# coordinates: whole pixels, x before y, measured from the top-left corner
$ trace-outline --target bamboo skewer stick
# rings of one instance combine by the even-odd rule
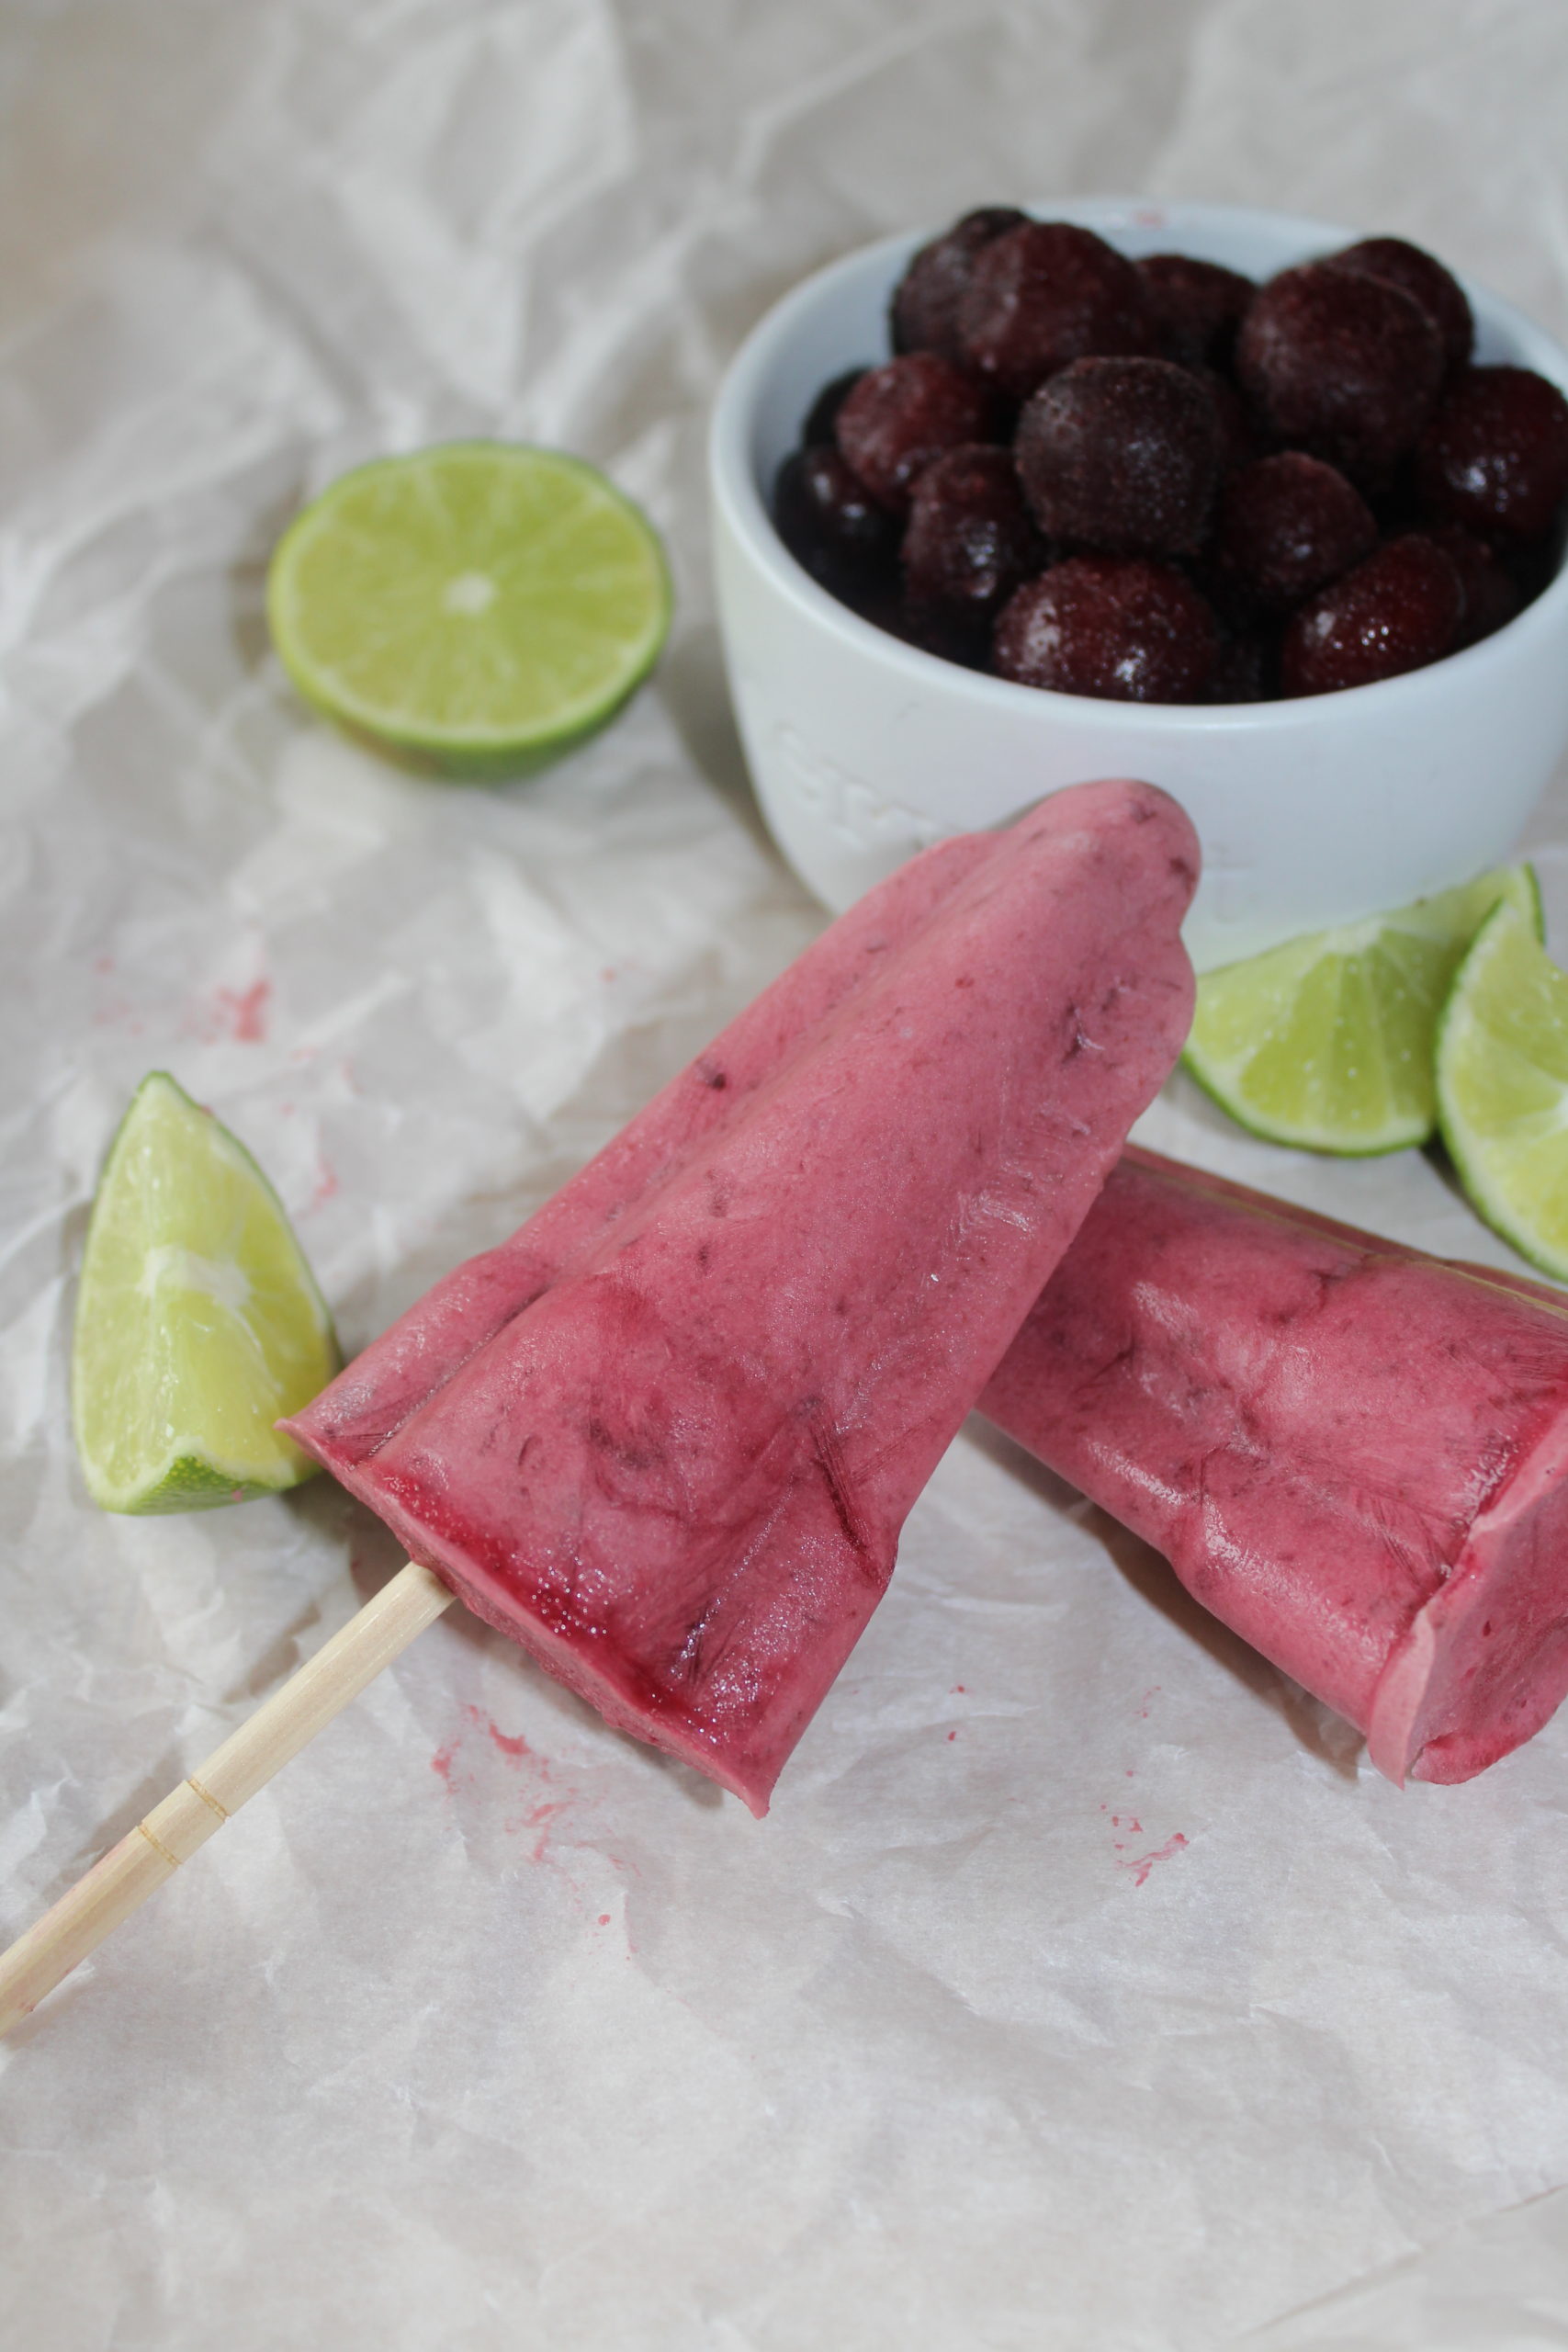
[[[311,1739],[451,1603],[455,1596],[431,1571],[410,1561],[393,1579],[197,1769],[127,1835],[0,1958],[0,2037],[18,2022]]]

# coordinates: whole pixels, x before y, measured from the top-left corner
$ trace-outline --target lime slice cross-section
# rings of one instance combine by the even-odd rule
[[[288,1488],[312,1474],[315,1464],[272,1424],[314,1397],[341,1363],[330,1317],[279,1202],[261,1170],[231,1134],[161,1071],[140,1086],[111,1146],[92,1211],[79,1293],[73,1361],[73,1412],[79,1453],[91,1497],[107,1510],[145,1513],[212,1507]]]
[[[1291,941],[1262,956],[1211,972],[1199,980],[1195,1018],[1183,1059],[1194,1077],[1232,1117],[1263,1138],[1327,1153],[1360,1156],[1388,1152],[1427,1141],[1437,1123],[1432,1063],[1437,1022],[1455,971],[1481,925],[1501,901],[1516,909],[1528,933],[1540,936],[1540,899],[1533,870],[1523,865],[1494,872],[1393,912]]]
[[[1533,928],[1517,909],[1501,905],[1485,923],[1461,967],[1440,1018],[1437,1051],[1437,1091],[1443,1139],[1469,1197],[1483,1219],[1533,1263],[1561,1281],[1568,1281],[1568,976],[1550,960]]]
[[[528,773],[560,756],[607,723],[651,669],[668,635],[671,594],[660,542],[641,512],[590,464],[562,453],[524,445],[480,441],[447,444],[368,464],[341,477],[296,518],[275,550],[266,591],[270,628],[279,655],[302,696],[348,730],[397,758],[457,776],[494,777]]]

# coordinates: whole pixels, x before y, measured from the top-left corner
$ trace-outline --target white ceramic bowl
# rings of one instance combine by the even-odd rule
[[[1185,804],[1202,839],[1206,868],[1186,935],[1200,969],[1255,953],[1289,936],[1404,903],[1504,861],[1568,742],[1568,571],[1495,637],[1419,672],[1337,694],[1240,707],[1132,705],[1056,694],[973,673],[913,648],[857,616],[817,584],[777,539],[767,503],[774,476],[819,388],[846,368],[886,356],[889,293],[926,232],[881,241],[814,275],[780,301],[754,329],[726,374],[712,423],[711,471],[718,606],[739,726],[761,807],[778,844],[808,888],[840,910],[919,847],[953,831],[997,823],[1051,790],[1090,778],[1130,775],[1163,785]],[[1225,206],[1077,199],[1037,206],[1037,215],[1088,224],[1131,255],[1175,248],[1258,277],[1351,243],[1359,232],[1300,218]],[[1525,364],[1568,390],[1568,354],[1511,307],[1468,283],[1481,359]]]

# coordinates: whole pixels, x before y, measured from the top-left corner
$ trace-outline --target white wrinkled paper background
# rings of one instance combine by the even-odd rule
[[[1563,332],[1568,326],[1568,17],[1555,0],[13,0],[0,28],[0,1730],[6,1781],[0,1928],[15,1933],[386,1578],[391,1542],[323,1480],[288,1499],[183,1521],[110,1521],[86,1504],[67,1435],[67,1332],[86,1204],[111,1127],[141,1073],[162,1064],[231,1124],[276,1177],[354,1348],[458,1257],[502,1237],[812,934],[820,919],[773,857],[751,808],[723,692],[705,560],[702,436],[716,377],[748,324],[796,276],[865,238],[986,201],[1093,189],[1267,202],[1421,239]],[[1234,2346],[1514,2352],[1568,2342],[1568,1721],[1467,1788],[1393,1790],[1353,1738],[1188,1604],[1156,1559],[979,1428],[955,1446],[910,1523],[894,1589],[791,1766],[767,1824],[602,1724],[468,1617],[442,1623],[17,2036],[0,2061],[0,2341],[19,2352],[1201,2352]],[[669,535],[681,615],[660,678],[610,735],[537,783],[487,792],[414,783],[333,741],[286,692],[261,620],[265,555],[299,500],[366,455],[473,431],[560,441],[607,466]],[[1436,1249],[1506,1261],[1422,1157],[1331,1166],[1250,1144],[1178,1085],[1146,1124],[1157,1144]],[[1567,793],[1538,826],[1558,953],[1568,944]]]

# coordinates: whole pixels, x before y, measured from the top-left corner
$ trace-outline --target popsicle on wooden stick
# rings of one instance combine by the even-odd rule
[[[619,1725],[693,1763],[761,1811],[784,1763],[886,1586],[902,1521],[1103,1182],[1132,1122],[1168,1073],[1190,1021],[1190,978],[1178,933],[1198,865],[1193,833],[1177,805],[1149,786],[1107,782],[1058,793],[1005,832],[961,837],[927,853],[863,899],[512,1239],[441,1283],[287,1428],[470,1605]]]
[[[1167,1557],[1192,1596],[1261,1653],[1363,1730],[1374,1763],[1395,1781],[1463,1781],[1532,1736],[1568,1694],[1568,1297],[1526,1279],[1438,1260],[1135,1148],[1128,1150],[980,1401],[982,1411]]]
[[[1190,1022],[1192,982],[1179,932],[1197,876],[1197,842],[1177,804],[1148,786],[1111,782],[1061,792],[1005,832],[958,837],[904,867],[837,923],[512,1239],[441,1282],[291,1424],[292,1433],[401,1534],[414,1563],[304,1670],[0,1962],[0,2022],[26,2012],[232,1810],[264,1782],[456,1592],[620,1725],[689,1760],[763,1812],[775,1777],[886,1588],[904,1517],[1099,1191],[1132,1123],[1171,1068]]]

